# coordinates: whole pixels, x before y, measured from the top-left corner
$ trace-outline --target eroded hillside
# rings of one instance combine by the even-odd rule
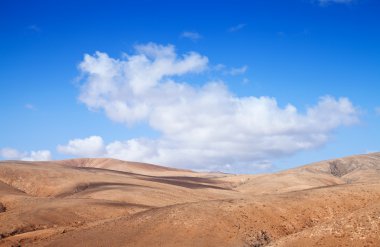
[[[146,164],[107,159],[82,159],[46,162],[25,162],[5,161],[0,163],[0,244],[4,246],[205,246],[380,246],[380,153],[375,153],[325,161],[273,174],[249,175],[238,175],[215,173],[200,173]]]

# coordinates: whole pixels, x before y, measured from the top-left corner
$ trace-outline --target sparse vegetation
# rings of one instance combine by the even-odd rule
[[[121,246],[126,245],[136,247],[161,245],[166,247],[219,246],[261,247],[274,245],[285,246],[301,246],[343,246],[350,240],[353,246],[380,246],[380,206],[380,154],[371,154],[318,163],[272,174],[258,175],[234,175],[215,173],[200,173],[108,159],[85,159],[39,163],[17,162],[0,162],[0,245],[11,246],[18,243],[28,246],[62,245],[81,246],[84,242],[89,246]]]

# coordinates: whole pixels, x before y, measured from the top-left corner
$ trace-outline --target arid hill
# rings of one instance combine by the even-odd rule
[[[218,173],[202,173],[147,164],[108,159],[79,159],[45,162],[0,161],[0,246],[234,246],[248,247],[269,246],[380,246],[380,153],[371,153],[315,163],[297,168],[272,174],[248,175],[237,175]]]

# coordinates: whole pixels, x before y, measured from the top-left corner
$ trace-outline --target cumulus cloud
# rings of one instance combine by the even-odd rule
[[[65,145],[58,145],[57,147],[57,151],[61,153],[70,155],[79,156],[87,156],[85,157],[97,156],[101,155],[104,153],[104,149],[103,140],[100,136],[90,136],[90,137],[82,139],[75,139],[71,140]]]
[[[110,58],[107,54],[99,52],[92,56],[87,54],[79,67],[82,72],[87,76],[86,80],[81,89],[81,93],[79,99],[91,109],[103,109],[108,117],[114,121],[128,123],[130,124],[140,120],[144,120],[151,115],[151,105],[158,101],[163,101],[167,103],[173,102],[174,99],[170,98],[173,93],[185,93],[190,86],[173,82],[168,78],[171,76],[177,76],[192,72],[197,73],[206,69],[208,61],[207,57],[202,56],[195,52],[191,52],[178,58],[172,45],[164,46],[151,43],[146,45],[135,46],[137,54],[133,55],[126,54],[123,60]]]
[[[10,148],[2,148],[4,149],[0,149],[0,155],[3,159],[10,160],[14,160],[35,161],[44,161],[51,160],[51,152],[48,150],[43,150],[26,152],[22,152],[16,149]]]
[[[181,36],[181,37],[191,39],[189,40],[196,41],[202,38],[202,37],[199,33],[195,32],[186,31],[182,33]]]
[[[51,160],[51,152],[48,150],[41,150],[37,151],[31,151],[31,152],[26,154],[25,156],[21,158],[21,160],[30,161],[44,161]]]
[[[115,141],[104,146],[103,155],[116,158],[200,169],[206,167],[213,168],[230,166],[234,167],[261,164],[265,161],[307,149],[315,148],[327,142],[332,131],[341,126],[353,124],[358,121],[358,112],[348,98],[337,99],[330,96],[321,97],[316,104],[301,112],[291,104],[280,106],[274,97],[239,97],[230,92],[224,83],[219,81],[210,81],[198,87],[179,81],[179,76],[191,73],[199,73],[208,67],[208,58],[192,51],[182,56],[177,55],[173,46],[164,46],[151,44],[136,46],[136,54],[126,55],[120,59],[111,58],[105,53],[97,52],[93,55],[86,55],[79,67],[84,76],[79,99],[92,110],[102,110],[112,120],[129,126],[143,122],[148,124],[151,128],[160,133],[160,137],[155,139],[143,138]],[[73,155],[83,155],[78,146],[69,144],[70,149],[59,149]],[[74,143],[82,143],[79,139]],[[100,144],[96,150],[101,150]],[[103,142],[98,140],[98,144]]]

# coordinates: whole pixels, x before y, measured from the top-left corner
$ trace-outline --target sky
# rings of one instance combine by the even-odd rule
[[[230,1],[154,1],[150,0],[120,1],[113,0],[49,1],[5,0],[0,2],[0,87],[1,93],[0,116],[0,160],[50,160],[83,157],[109,157],[205,171],[221,171],[235,173],[257,173],[281,170],[316,161],[356,154],[380,151],[380,15],[380,3],[375,0],[305,0],[271,1],[238,0]]]

